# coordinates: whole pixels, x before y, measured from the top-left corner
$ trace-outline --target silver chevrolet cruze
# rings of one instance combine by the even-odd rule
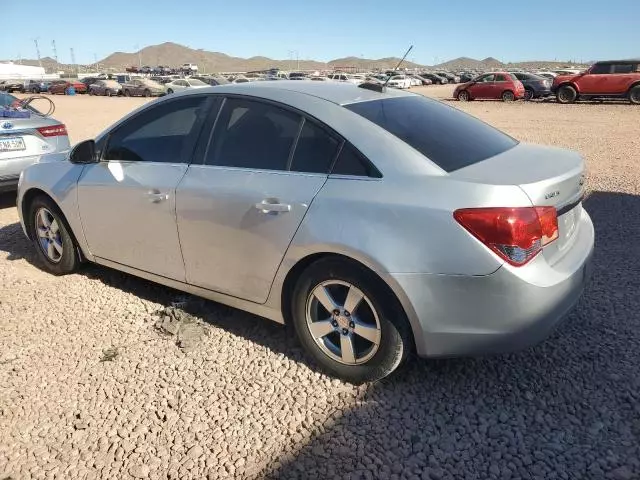
[[[171,95],[138,109],[92,140],[78,144],[68,155],[53,155],[24,171],[19,185],[18,208],[26,235],[33,241],[46,269],[55,274],[73,273],[83,260],[101,264],[294,326],[301,343],[323,368],[354,383],[388,376],[412,351],[425,358],[519,349],[543,339],[578,300],[588,277],[594,242],[593,225],[581,202],[584,192],[584,161],[578,154],[560,149],[523,144],[455,108],[422,96],[375,86],[283,81],[221,86]]]

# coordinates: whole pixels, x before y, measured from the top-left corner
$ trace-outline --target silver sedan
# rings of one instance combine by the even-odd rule
[[[69,155],[59,155],[27,169],[21,177],[18,205],[24,230],[50,273],[72,273],[83,260],[101,264],[293,326],[303,346],[325,370],[355,383],[388,376],[413,351],[423,357],[463,355],[519,349],[543,339],[576,303],[587,281],[594,242],[593,225],[582,204],[585,162],[578,154],[560,149],[523,144],[459,110],[422,96],[365,83],[361,86],[323,82],[283,81],[221,86],[178,93],[139,108],[95,139],[78,144]]]

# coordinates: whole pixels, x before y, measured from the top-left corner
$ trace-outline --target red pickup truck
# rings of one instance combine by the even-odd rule
[[[640,60],[623,60],[621,61],[604,61],[593,64],[588,70],[576,75],[562,75],[555,77],[552,87],[552,91],[556,96],[558,102],[564,104],[571,103],[579,99],[606,98],[626,98],[633,104],[640,105]]]

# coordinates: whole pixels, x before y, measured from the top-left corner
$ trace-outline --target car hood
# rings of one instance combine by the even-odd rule
[[[463,89],[470,86],[473,82],[471,81],[463,83],[462,83],[457,86],[455,90],[458,90]]]

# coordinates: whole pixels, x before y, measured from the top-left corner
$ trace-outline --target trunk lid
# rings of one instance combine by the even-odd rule
[[[516,185],[524,191],[534,206],[554,206],[558,212],[559,238],[544,248],[545,258],[553,264],[573,242],[582,212],[581,200],[584,194],[585,164],[583,159],[578,153],[562,149],[521,143],[515,147],[500,154],[475,164],[450,173],[451,177],[470,182],[494,185]]]
[[[61,123],[53,119],[32,115],[31,118],[0,118],[0,161],[23,157],[35,157],[55,151],[58,145],[58,136],[44,137],[38,132],[37,128],[57,125]]]

